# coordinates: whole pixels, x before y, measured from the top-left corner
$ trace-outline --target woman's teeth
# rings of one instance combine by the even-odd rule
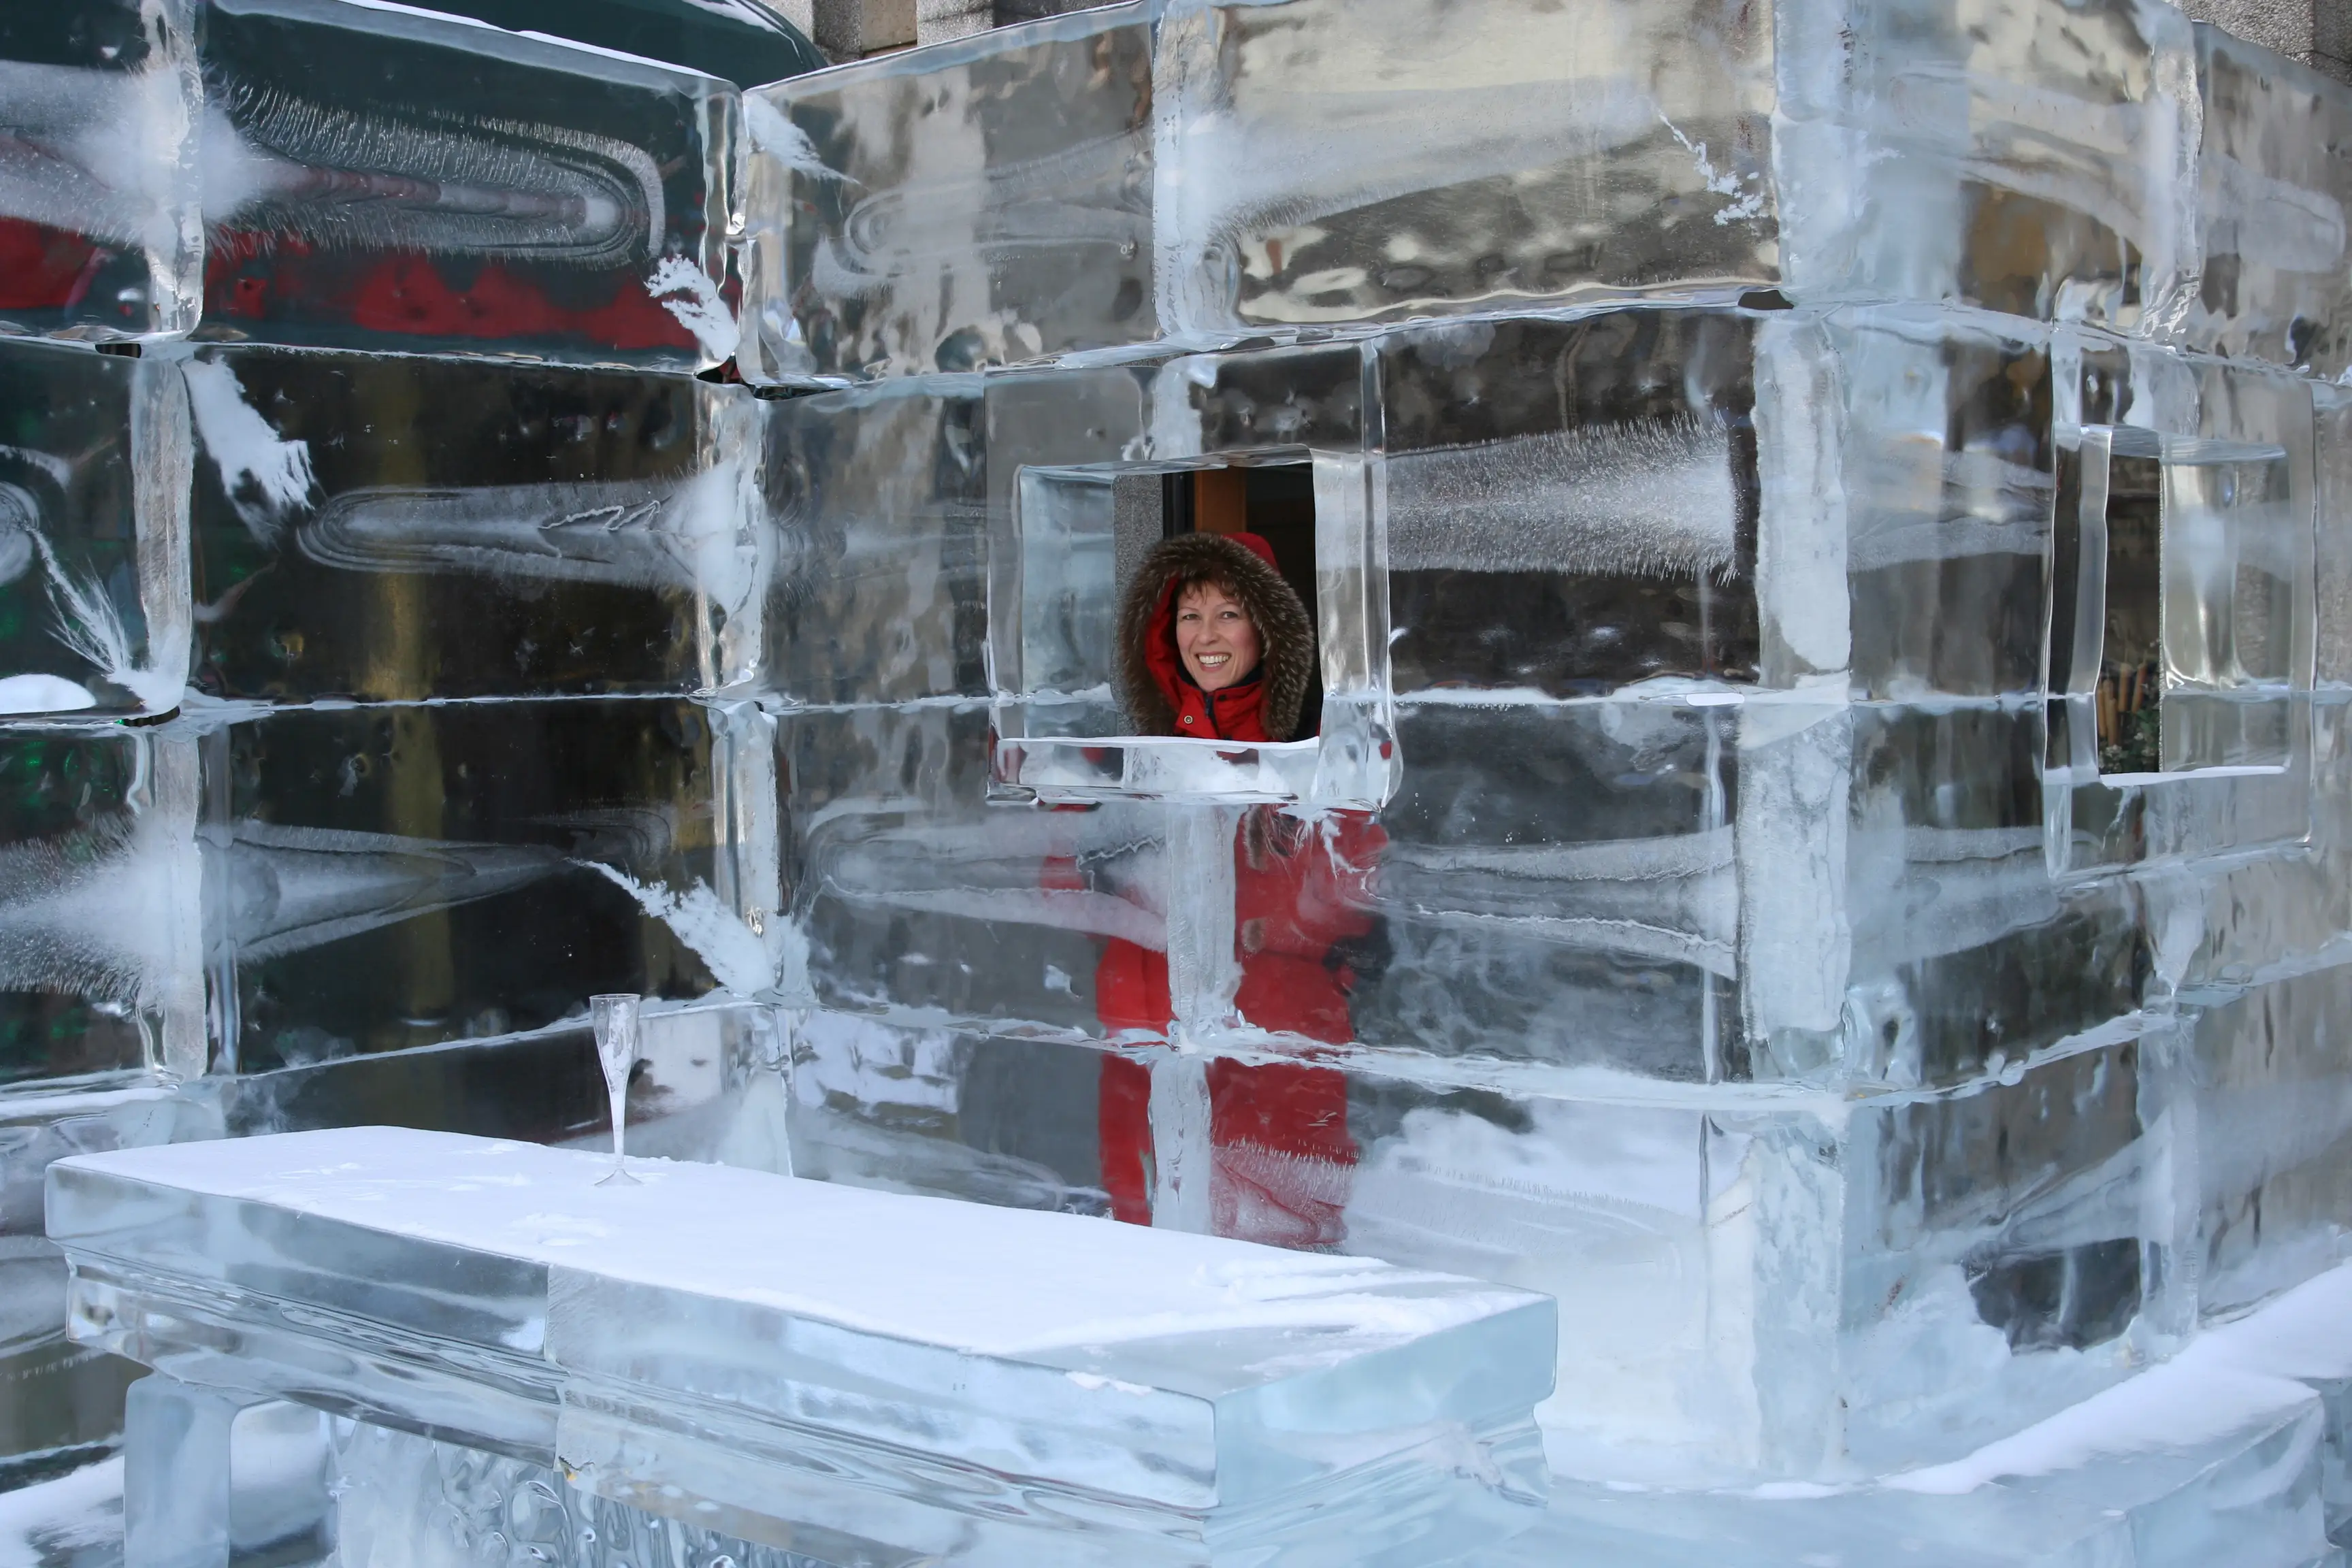
[[[1231,655],[1219,653],[1221,654],[1202,654],[1195,657],[1204,668],[1217,668],[1228,661]]]

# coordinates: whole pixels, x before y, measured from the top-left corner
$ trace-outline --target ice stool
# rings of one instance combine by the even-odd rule
[[[240,1409],[277,1400],[560,1471],[572,1497],[844,1563],[1420,1564],[1452,1560],[1538,1517],[1545,1473],[1530,1409],[1550,1391],[1557,1327],[1550,1298],[1451,1276],[1085,1218],[883,1194],[714,1165],[633,1161],[639,1186],[599,1186],[604,1156],[447,1134],[361,1127],[135,1150],[59,1160],[47,1173],[47,1230],[68,1258],[73,1336],[152,1367],[131,1400],[125,1467],[129,1568],[216,1568],[228,1561],[229,1430]],[[318,1467],[322,1515],[355,1479]]]

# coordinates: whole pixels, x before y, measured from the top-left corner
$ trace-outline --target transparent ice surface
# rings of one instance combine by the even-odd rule
[[[64,712],[93,717],[165,712],[177,706],[185,679],[190,621],[187,559],[192,456],[188,405],[171,365],[21,342],[0,345],[0,416],[10,437],[0,451],[0,718]]]
[[[0,331],[106,342],[176,335],[194,328],[199,314],[204,249],[197,146],[202,99],[194,29],[199,5],[180,0],[72,0],[59,5],[14,8],[0,31],[0,249],[9,283],[0,297]]]
[[[1600,4],[1542,13],[1433,7],[1417,0],[1300,0],[1278,7],[1174,4],[1163,15],[1155,65],[1156,213],[1162,323],[1179,334],[1334,325],[1559,303],[1606,291],[1724,289],[1776,280],[1775,201],[1768,181],[1774,68],[1772,19],[1761,10],[1715,4]]]
[[[1553,1295],[1563,1316],[1559,1382],[1539,1414],[1556,1469],[1588,1478],[1712,1485],[1744,1475],[1833,1476],[1950,1458],[2124,1376],[2194,1320],[2179,1183],[2196,1180],[2179,1057],[2130,1042],[2044,1062],[1988,1087],[1851,1102],[1783,1093],[1639,1094],[1625,1078],[1502,1080],[1402,1076],[1383,1061],[1308,1067],[1127,1051],[817,1015],[793,1027],[794,1169],[836,1181],[1017,1206],[1051,1207],[1365,1255],[1505,1281]]]
[[[2342,153],[2347,109],[2341,88],[2309,68],[2200,22],[2196,37],[2203,127],[2199,155],[2199,203],[2205,278],[2183,324],[2195,347],[2293,365],[2332,378],[2352,364],[2352,305],[2345,282],[2346,202],[2352,195],[2352,172]]]
[[[200,1073],[205,1064],[200,876],[194,837],[200,792],[195,751],[187,740],[160,730],[8,726],[0,735],[0,1084],[9,1089],[100,1085],[125,1079]]]
[[[2197,287],[2196,167],[2199,109],[2191,24],[2171,6],[2137,0],[2056,8],[2020,0],[1983,0],[1927,7],[1898,0],[1803,1],[1776,9],[1777,88],[1772,148],[1782,275],[1795,299],[1833,294],[1969,304],[2022,318],[2090,320],[2126,329],[2168,326]]]
[[[767,585],[761,688],[765,694],[809,705],[866,705],[984,693],[983,652],[989,624],[986,540],[992,482],[990,425],[980,384],[962,380],[764,405],[762,493],[774,521],[776,568]],[[1010,465],[996,483],[1010,485]]]
[[[1033,1568],[1080,1568],[1109,1558],[1141,1568],[1218,1568],[1243,1563],[1290,1568],[1343,1561],[1391,1568],[1459,1559],[1455,1550],[1493,1533],[1485,1521],[1395,1494],[1318,1498],[1307,1510],[1259,1515],[1234,1528],[1153,1530],[1154,1521],[1090,1499],[1077,1518],[1049,1519],[1021,1500],[1000,1496],[985,1519],[912,1505],[843,1512],[844,1488],[813,1491],[809,1508],[796,1510],[784,1541],[746,1540],[706,1521],[681,1521],[576,1489],[548,1467],[362,1423],[336,1423],[337,1542],[344,1568],[477,1568],[486,1561],[526,1568],[824,1568],[920,1560],[928,1549],[945,1543],[959,1562]],[[847,1456],[821,1452],[821,1462],[840,1465]],[[764,1536],[757,1521],[740,1527]]]
[[[787,903],[808,917],[817,1002],[905,1017],[1094,1032],[1085,938],[1165,942],[1168,922],[1214,933],[1171,1006],[1192,1027],[1299,1031],[1297,1010],[1234,995],[1248,973],[1216,954],[1263,918],[1307,910],[1311,889],[1226,888],[1220,867],[1249,839],[1176,858],[1159,904],[1118,847],[1173,840],[1135,815],[1083,827],[982,807],[971,781],[991,744],[990,789],[1055,802],[1368,800],[1382,809],[1343,858],[1358,878],[1319,952],[1345,963],[1346,1019],[1307,1032],[1401,1054],[1620,1069],[1682,1081],[1847,1078],[1900,1085],[1956,1083],[2055,1047],[2141,1027],[2157,934],[2102,868],[2294,844],[2308,835],[2302,690],[2309,635],[2305,393],[2289,377],[1977,312],[1887,306],[1831,312],[1666,309],[1400,328],[1377,344],[1192,356],[1164,365],[918,380],[787,401],[769,415],[768,504],[782,524],[768,623],[770,701],[900,705],[895,716],[779,712],[780,824],[820,856],[779,855]],[[1306,460],[1315,472],[1325,717],[1321,746],[1163,761],[1179,743],[1125,736],[1109,696],[1107,617],[1134,489],[1180,464]],[[2146,447],[2167,481],[2173,542],[2147,614],[2169,626],[2165,773],[2142,783],[2071,763],[2050,605],[2090,581],[2080,526],[2093,453]],[[970,693],[994,684],[992,721],[911,705]]]
[[[706,689],[749,679],[758,660],[761,542],[750,485],[750,396],[683,377],[274,350],[208,349],[181,366],[196,432],[194,592],[203,605],[194,686],[212,696],[271,701],[621,694]]]
[[[1385,471],[1390,682],[1400,697],[1482,689],[1521,697],[1597,697],[1659,679],[1748,684],[1757,679],[1757,478],[1752,425],[1755,314],[1665,310],[1614,313],[1591,322],[1528,320],[1402,330],[1380,342],[1377,369]]]
[[[1809,0],[1771,9],[1589,4],[1534,17],[1396,1],[1223,5],[1182,0],[1032,23],[752,91],[749,377],[802,384],[1043,363],[1081,356],[1372,327],[1417,316],[1500,313],[1623,296],[1927,301],[2168,332],[2190,312],[2200,284],[2199,55],[2189,23],[2169,6],[2133,0],[2063,11],[2000,0],[1937,10],[1873,0]],[[2293,184],[2306,172],[2282,166],[2259,177]],[[926,89],[949,95],[923,114],[912,107]]]
[[[2200,1011],[2183,1026],[2186,1046],[2196,1067],[2195,1102],[2201,1168],[2202,1309],[2210,1317],[2225,1319],[2352,1255],[2347,1194],[2352,1191],[2352,1085],[2336,1045],[2334,1022],[2352,978],[2341,963],[2266,984]]]
[[[67,1267],[57,1247],[42,1237],[42,1191],[47,1166],[63,1156],[214,1135],[217,1123],[160,1083],[114,1088],[19,1089],[0,1098],[0,1370],[13,1392],[0,1410],[0,1472],[13,1483],[102,1456],[121,1431],[123,1389],[138,1372],[133,1364],[74,1345],[67,1337]]]
[[[1114,803],[1094,811],[1062,812],[988,804],[989,725],[985,708],[925,705],[857,711],[784,713],[774,721],[780,901],[806,937],[809,998],[827,1007],[1038,1025],[1059,1032],[1099,1032],[1093,982],[1100,936],[1165,950],[1169,896],[1162,847],[1168,815],[1149,803]]]
[[[1528,1459],[1526,1405],[1544,1390],[1553,1333],[1550,1304],[1528,1293],[1423,1271],[1015,1211],[958,1206],[702,1165],[646,1163],[637,1187],[596,1187],[596,1157],[379,1127],[239,1141],[53,1166],[48,1225],[77,1261],[77,1331],[247,1400],[278,1393],[383,1414],[396,1424],[545,1461],[551,1447],[583,1489],[691,1521],[786,1532],[802,1508],[820,1525],[935,1550],[989,1511],[915,1487],[929,1467],[993,1471],[1146,1534],[1185,1537],[1261,1524],[1300,1488],[1328,1491],[1360,1471],[1387,1479],[1394,1523],[1506,1523]],[[829,1451],[865,1473],[850,1487],[812,1488],[791,1478]],[[292,1333],[254,1292],[320,1308]],[[371,1359],[396,1343],[423,1376],[386,1376]]]
[[[203,46],[206,94],[202,142],[207,242],[202,338],[399,352],[515,354],[547,360],[693,369],[724,361],[736,347],[733,313],[724,299],[738,100],[727,83],[691,71],[391,5],[351,5],[329,0],[220,0],[208,7]]]
[[[1159,334],[1154,298],[1152,8],[1131,4],[1088,11],[917,56],[780,82],[746,95],[747,180],[746,336],[740,363],[752,381],[800,381],[963,371],[1151,340]]]
[[[242,1073],[528,1029],[585,1014],[587,997],[619,982],[662,999],[698,997],[751,935],[730,915],[720,921],[713,884],[720,826],[714,816],[726,751],[709,710],[681,700],[554,701],[298,709],[205,722],[196,745],[204,771],[205,936],[218,1060]]]
[[[906,58],[758,89],[750,98],[752,233],[746,374],[756,380],[803,381],[973,369],[1151,344],[1561,301],[1598,290],[1732,287],[1774,279],[1770,196],[1763,179],[1771,96],[1769,25],[1759,14],[1714,5],[1586,7],[1538,16],[1433,12],[1414,3],[1341,6],[1301,0],[1282,7],[1127,5],[1033,24]],[[950,99],[919,119],[907,112],[913,94],[946,89]]]
[[[2256,363],[2216,362],[2062,331],[2053,342],[2059,431],[2081,454],[2061,467],[2053,574],[2073,611],[2053,622],[2053,673],[2049,705],[2053,863],[2075,871],[2300,842],[2310,834],[2310,712],[2303,699],[2316,664],[2319,616],[2313,541],[2320,477],[2330,466],[2314,457],[2317,428],[2310,384]],[[2145,661],[2157,711],[2135,716],[2153,742],[2135,751],[2099,728],[2098,703],[2114,712],[2119,670]],[[2123,547],[2137,539],[2138,566]]]
[[[762,489],[776,528],[760,688],[764,701],[829,706],[995,695],[992,783],[1007,796],[1071,802],[1122,797],[1225,798],[1241,789],[1257,797],[1364,805],[1386,792],[1385,714],[1367,614],[1339,611],[1344,596],[1366,603],[1370,518],[1365,462],[1350,453],[1300,450],[1305,431],[1288,411],[1255,420],[1247,395],[1279,384],[1280,369],[1243,362],[1192,361],[1155,373],[1102,367],[1013,378],[940,377],[770,404]],[[1316,515],[1330,539],[1315,569],[1332,606],[1323,618],[1324,741],[1239,750],[1136,735],[1099,679],[1106,648],[1082,671],[1024,632],[1023,604],[1054,590],[1027,581],[1027,563],[1065,586],[1091,545],[1067,531],[1103,526],[1103,510],[1073,512],[1072,487],[1157,492],[1162,473],[1198,465],[1204,450],[1219,459],[1304,462],[1330,506]],[[1330,416],[1328,435],[1360,447],[1358,422]],[[1087,595],[1107,597],[1111,584],[1087,581]]]
[[[27,962],[111,964],[23,1081],[202,1064],[193,974],[210,983],[219,1074],[184,1099],[231,1132],[403,1117],[603,1152],[584,998],[635,988],[662,997],[628,1103],[647,1151],[1019,1210],[1131,1242],[1118,1220],[1502,1280],[1556,1299],[1564,1330],[1543,1432],[1567,1489],[1528,1560],[1668,1552],[1874,1560],[1917,1540],[1958,1563],[2026,1548],[2099,1568],[2301,1550],[2342,1474],[2302,1393],[2246,1401],[2175,1453],[2057,1460],[2021,1432],[2346,1257],[2343,1088],[2330,1055],[2347,942],[2344,427],[2331,231],[2339,90],[2140,2],[1475,13],[1396,3],[1126,5],[843,68],[751,95],[748,374],[819,394],[752,405],[740,390],[610,371],[718,358],[728,95],[702,80],[375,7],[227,4],[212,151],[259,182],[216,254],[215,346],[88,373],[185,391],[205,690],[323,709],[205,709],[140,742],[188,784],[173,830],[204,837],[203,904],[132,896],[188,852],[99,837],[136,789],[110,774],[28,832],[75,921],[26,916]],[[558,1452],[656,1511],[701,1498],[696,1538],[611,1499],[554,1505],[641,1556],[775,1552],[776,1468],[843,1466],[889,1503],[793,1503],[794,1542],[1041,1563],[1040,1508],[1008,1491],[985,1528],[864,1448],[751,1441],[742,1412],[644,1396],[639,1354],[705,1378],[709,1342],[665,1279],[614,1292],[568,1436],[528,1356],[422,1378],[400,1420],[503,1447],[502,1459],[403,1436],[349,1475],[387,1518],[541,1482]],[[1234,753],[1120,732],[1108,612],[1187,469],[1302,469],[1325,696],[1322,738]],[[314,1395],[392,1400],[374,1348],[320,1354],[241,1321],[207,1367],[302,1364]],[[677,223],[631,264],[581,259],[631,163],[644,150]],[[1007,1393],[1056,1502],[1131,1458]],[[180,690],[111,587],[127,654],[22,670],[128,712],[116,666]],[[605,369],[462,366],[268,347],[289,342],[588,358]],[[978,1416],[856,1409],[877,1435],[998,1438]],[[1375,1533],[1403,1502],[1349,1482],[1332,1504]],[[1184,1525],[1151,1547],[1214,1562],[1235,1540]],[[139,578],[145,636],[191,612]],[[209,970],[132,939],[162,918]],[[1918,1464],[1957,1468],[1906,1489],[1864,1479]],[[496,123],[433,104],[499,90]]]

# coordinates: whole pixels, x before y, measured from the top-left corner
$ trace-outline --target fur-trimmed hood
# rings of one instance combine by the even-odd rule
[[[1118,671],[1123,704],[1140,734],[1171,734],[1181,700],[1176,683],[1186,680],[1176,654],[1173,632],[1173,585],[1181,578],[1207,568],[1226,580],[1258,632],[1262,647],[1257,678],[1264,687],[1260,719],[1268,736],[1277,741],[1297,738],[1303,710],[1315,682],[1316,656],[1313,623],[1296,592],[1276,569],[1271,547],[1257,534],[1189,532],[1164,539],[1149,552],[1123,595],[1118,624]]]

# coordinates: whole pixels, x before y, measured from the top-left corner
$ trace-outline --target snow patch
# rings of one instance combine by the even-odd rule
[[[680,942],[700,957],[724,989],[747,997],[776,989],[782,945],[791,940],[791,922],[778,919],[770,927],[770,936],[758,935],[699,879],[682,894],[662,885],[646,886],[618,869],[593,861],[578,862],[627,891],[649,917],[662,921]]]
[[[48,593],[59,621],[52,635],[73,654],[96,668],[107,680],[133,693],[149,711],[164,712],[177,706],[184,680],[178,671],[160,671],[142,667],[133,656],[129,630],[111,599],[98,583],[85,580],[64,564],[46,538],[37,533],[31,536],[47,576]]]
[[[0,714],[15,715],[83,710],[96,706],[96,698],[80,685],[53,675],[27,674],[0,679]]]
[[[685,258],[665,256],[646,280],[647,291],[693,335],[706,357],[721,362],[735,353],[741,331],[713,279]]]
[[[86,1552],[95,1560],[108,1546],[119,1543],[122,1531],[122,1460],[118,1455],[56,1478],[0,1495],[0,1568],[44,1568],[60,1562],[79,1561]]]
[[[263,416],[246,403],[241,387],[227,364],[193,359],[182,366],[196,430],[240,520],[259,543],[273,545],[285,521],[308,508],[316,481],[306,440],[282,440]]]
[[[746,94],[743,104],[746,129],[754,148],[782,162],[790,171],[813,177],[855,185],[860,183],[827,165],[804,131],[772,104],[755,94]]]

